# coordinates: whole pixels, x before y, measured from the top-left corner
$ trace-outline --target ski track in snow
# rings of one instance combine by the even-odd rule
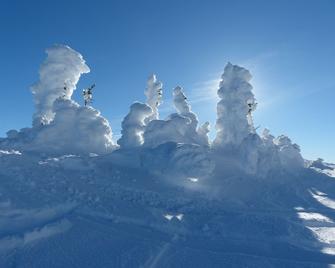
[[[70,222],[66,218],[67,215],[72,212],[75,207],[75,204],[65,204],[54,207],[30,210],[26,209],[17,209],[13,208],[7,203],[3,203],[0,207],[0,251],[6,250],[27,244],[68,230],[71,226]]]
[[[160,267],[159,264],[160,261],[164,255],[168,252],[171,247],[171,244],[178,240],[178,236],[176,233],[172,238],[170,242],[164,243],[157,254],[155,256],[151,256],[148,261],[144,266],[144,268],[153,268]]]

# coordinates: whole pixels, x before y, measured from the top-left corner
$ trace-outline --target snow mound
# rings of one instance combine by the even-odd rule
[[[107,120],[99,114],[101,113],[91,107],[82,107],[73,101],[72,100],[58,99],[54,102],[54,110],[55,115],[54,119],[50,124],[40,127],[36,134],[36,135],[31,144],[27,145],[27,149],[31,150],[47,152],[50,154],[62,154],[71,153],[75,154],[96,153],[101,154],[109,152],[115,148],[112,138],[112,131]]]
[[[190,177],[197,177],[208,178],[211,174],[214,168],[214,164],[211,158],[210,151],[208,148],[194,144],[184,144],[173,142],[168,142],[158,146],[153,149],[148,149],[143,151],[141,160],[142,164],[142,167],[154,173],[159,172],[161,176],[166,176],[168,180],[172,181],[173,180],[180,184],[181,180]]]

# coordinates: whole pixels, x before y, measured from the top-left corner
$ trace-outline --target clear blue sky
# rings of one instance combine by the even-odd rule
[[[4,136],[7,130],[30,126],[33,107],[29,86],[38,79],[38,69],[45,56],[44,49],[55,43],[66,43],[83,55],[91,69],[91,73],[83,76],[78,86],[80,89],[94,81],[97,85],[94,105],[110,120],[114,133],[119,134],[121,118],[127,113],[130,104],[135,100],[144,101],[143,93],[148,75],[154,72],[164,84],[165,103],[162,107],[162,116],[170,112],[169,102],[172,88],[177,85],[183,86],[201,121],[210,120],[214,132],[217,79],[228,61],[246,66],[254,75],[253,83],[259,106],[255,114],[256,125],[269,128],[275,135],[286,134],[302,148],[303,155],[307,158],[322,157],[335,163],[335,1],[318,0],[312,1],[256,1],[190,1],[177,0],[153,1],[87,1],[83,0],[31,1],[1,0],[0,5],[0,60],[1,103],[0,108],[0,136]],[[73,98],[80,101],[79,89]]]

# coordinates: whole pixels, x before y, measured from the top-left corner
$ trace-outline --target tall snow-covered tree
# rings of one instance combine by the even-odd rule
[[[254,132],[251,113],[255,109],[256,104],[251,84],[249,82],[252,77],[249,71],[242,67],[228,63],[225,68],[218,91],[218,95],[221,100],[219,102],[217,106],[217,119],[216,123],[217,135],[214,141],[214,145],[218,147],[228,145],[239,145],[249,134]]]
[[[51,154],[82,154],[95,153],[102,154],[110,152],[116,148],[112,138],[113,133],[108,121],[101,115],[99,111],[91,107],[82,107],[71,99],[72,94],[81,75],[90,71],[81,54],[67,46],[63,45],[56,45],[46,50],[48,56],[41,66],[39,72],[39,81],[33,85],[31,89],[33,94],[36,110],[33,119],[33,127],[10,132],[8,138],[5,142],[12,147],[24,151],[33,151]]]
[[[148,116],[145,120],[146,124],[152,120],[158,119],[159,117],[158,107],[159,107],[162,101],[162,97],[163,91],[162,89],[163,85],[159,80],[158,82],[156,75],[152,74],[148,79],[147,83],[147,87],[144,93],[146,94],[147,99],[146,101],[147,105],[151,107],[152,111],[151,115]]]
[[[36,126],[43,124],[48,124],[54,119],[53,104],[57,98],[62,97],[65,99],[71,99],[72,94],[81,75],[90,71],[89,67],[86,64],[81,54],[66,45],[56,45],[46,50],[48,56],[41,66],[39,72],[39,81],[34,84],[31,88],[34,98],[36,110],[33,119],[33,125]]]

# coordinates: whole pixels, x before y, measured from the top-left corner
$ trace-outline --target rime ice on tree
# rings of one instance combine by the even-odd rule
[[[216,123],[217,135],[214,141],[214,145],[218,146],[233,145],[239,145],[249,134],[254,132],[254,130],[251,113],[255,109],[256,105],[254,95],[252,92],[252,87],[249,82],[252,77],[249,71],[239,66],[228,63],[225,68],[218,92],[220,100],[217,106],[217,121]]]
[[[49,124],[53,119],[55,114],[52,110],[54,101],[58,98],[62,97],[65,99],[71,99],[72,94],[81,75],[90,71],[83,58],[82,55],[69,47],[65,45],[56,45],[46,50],[48,56],[41,66],[39,72],[39,81],[32,86],[31,90],[34,96],[36,111],[33,118],[33,125],[37,126],[41,124]],[[67,90],[64,90],[65,86]]]
[[[150,122],[152,120],[158,119],[159,117],[158,108],[162,101],[162,82],[158,81],[155,74],[152,74],[148,79],[147,83],[147,87],[144,93],[146,93],[145,94],[147,98],[147,102],[145,103],[150,106],[152,110],[152,114],[145,119],[146,122]]]
[[[174,89],[173,94],[173,102],[176,109],[178,113],[179,114],[191,120],[190,127],[191,129],[195,130],[197,126],[198,122],[197,116],[191,111],[191,108],[187,101],[187,99],[181,87],[179,86],[178,86]]]
[[[210,131],[210,123],[208,122],[206,122],[200,126],[197,130],[198,136],[199,136],[199,140],[200,144],[208,146],[210,145],[209,137],[208,135]]]
[[[141,146],[143,143],[143,133],[145,129],[145,120],[148,116],[152,114],[152,110],[147,104],[136,102],[131,105],[130,110],[127,116],[123,119],[122,124],[122,132],[121,130],[122,137],[116,142],[123,148],[129,148]]]
[[[188,131],[186,135],[191,138],[191,142],[202,145],[209,145],[208,133],[209,131],[209,122],[205,122],[201,127],[197,129],[198,123],[198,119],[195,113],[191,111],[191,107],[187,101],[187,98],[184,93],[181,87],[179,86],[178,86],[174,89],[173,94],[173,102],[178,114],[189,119],[190,119],[189,128],[188,126]]]

